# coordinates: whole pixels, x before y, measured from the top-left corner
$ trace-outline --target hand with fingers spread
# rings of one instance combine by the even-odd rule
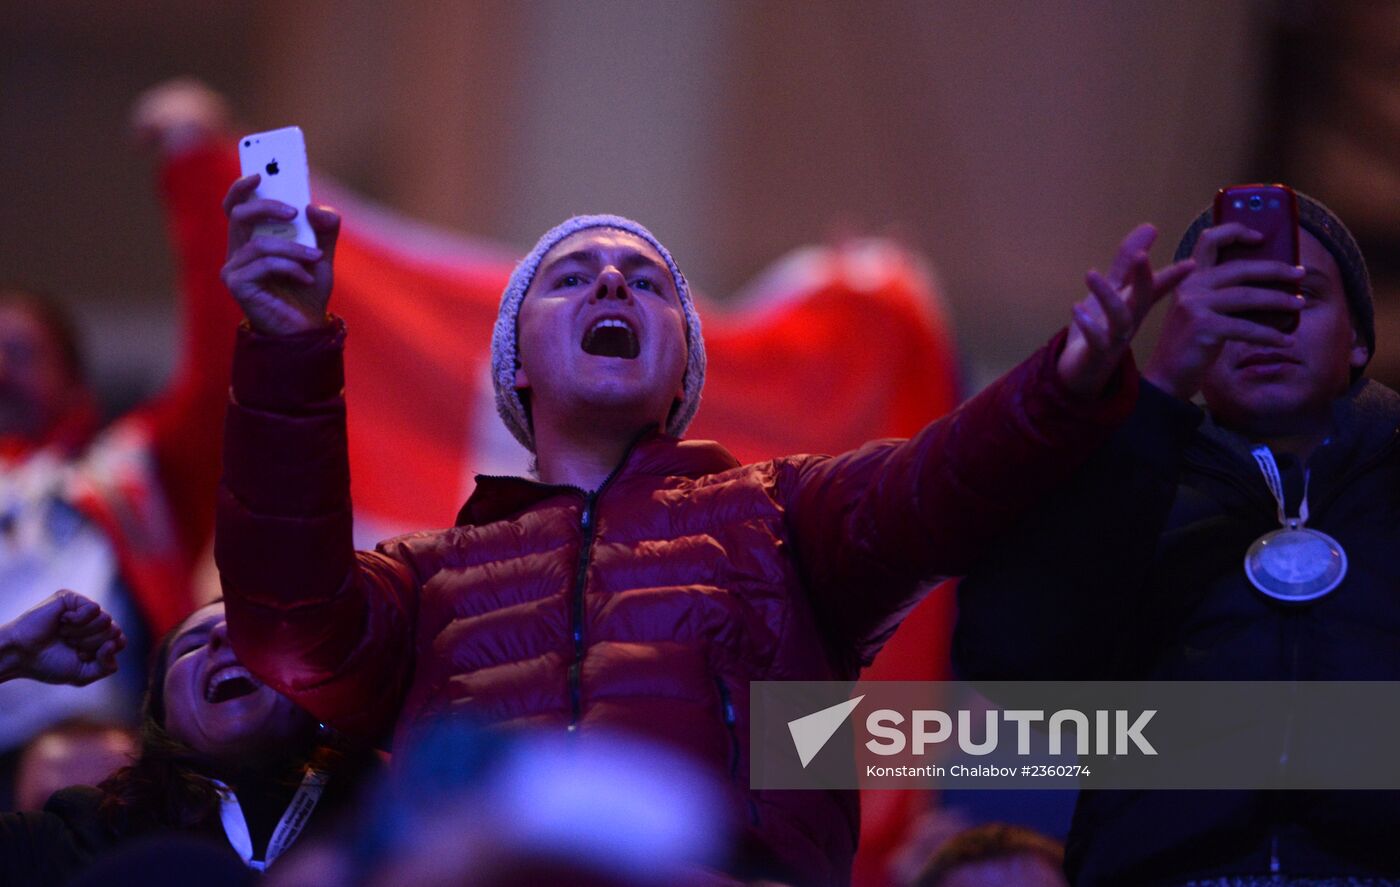
[[[1127,352],[1142,321],[1155,303],[1185,279],[1195,266],[1189,259],[1154,272],[1147,253],[1158,234],[1153,226],[1144,223],[1124,237],[1108,275],[1092,270],[1085,277],[1090,294],[1074,306],[1068,338],[1059,358],[1058,371],[1067,388],[1079,397],[1091,399],[1101,395]]]
[[[221,279],[242,308],[253,330],[270,335],[285,335],[313,329],[329,322],[326,310],[332,287],[334,250],[340,227],[340,216],[328,207],[314,205],[299,209],[274,200],[257,198],[254,194],[261,177],[255,174],[235,180],[223,203],[229,221],[228,252]],[[253,234],[257,224],[290,220],[303,210],[319,242],[315,249],[278,237]]]
[[[1192,254],[1197,268],[1180,285],[1170,304],[1156,349],[1143,375],[1163,391],[1189,401],[1200,389],[1205,376],[1229,339],[1268,348],[1286,349],[1294,343],[1289,333],[1305,303],[1303,296],[1283,290],[1297,285],[1304,275],[1303,268],[1272,260],[1220,260],[1221,249],[1232,244],[1255,244],[1263,235],[1236,222],[1210,228],[1202,233]]]
[[[98,604],[72,591],[61,589],[11,622],[0,626],[0,681],[22,677],[53,684],[86,685],[116,672],[116,656],[127,644],[120,628]]]

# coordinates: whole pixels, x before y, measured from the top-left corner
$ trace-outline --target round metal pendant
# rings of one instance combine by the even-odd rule
[[[1279,529],[1262,536],[1251,545],[1245,557],[1244,568],[1252,584],[1265,595],[1282,601],[1305,602],[1320,598],[1335,589],[1347,573],[1347,557],[1340,544],[1332,536],[1306,527],[1295,529]]]

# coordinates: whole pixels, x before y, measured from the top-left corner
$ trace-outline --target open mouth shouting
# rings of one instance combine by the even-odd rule
[[[204,696],[206,703],[219,704],[249,695],[260,689],[263,685],[253,677],[247,669],[240,665],[229,665],[214,671],[206,682]]]
[[[580,344],[584,352],[592,355],[628,359],[634,359],[640,354],[640,345],[638,336],[634,328],[627,320],[617,317],[606,317],[595,321],[586,331]]]

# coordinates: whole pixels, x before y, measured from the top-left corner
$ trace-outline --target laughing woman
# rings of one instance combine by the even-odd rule
[[[54,793],[42,813],[0,814],[0,869],[15,883],[57,885],[134,839],[170,833],[206,837],[260,872],[296,841],[305,827],[319,828],[347,801],[357,779],[373,759],[368,753],[348,754],[325,744],[314,720],[287,699],[250,676],[229,647],[222,601],[195,611],[166,636],[153,658],[136,759],[95,787],[75,786]],[[88,684],[115,671],[115,656],[125,643],[120,630],[94,603],[64,590],[0,629],[0,680],[27,678],[54,683]]]

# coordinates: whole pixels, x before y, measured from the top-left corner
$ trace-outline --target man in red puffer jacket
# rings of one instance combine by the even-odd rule
[[[319,717],[347,731],[401,742],[416,723],[447,714],[501,726],[591,735],[625,730],[688,752],[731,786],[733,822],[774,872],[802,885],[847,882],[859,824],[854,793],[750,791],[748,690],[751,680],[852,680],[915,602],[924,581],[965,570],[993,537],[1074,469],[1133,407],[1138,376],[1126,352],[1139,318],[1189,267],[1189,262],[1153,275],[1145,253],[1154,233],[1145,226],[1129,236],[1108,279],[1095,274],[1072,328],[953,414],[908,441],[879,441],[838,457],[796,456],[743,467],[717,443],[679,440],[697,407],[706,363],[700,327],[684,277],[660,242],[636,222],[613,216],[577,216],[547,233],[517,268],[504,293],[493,342],[497,402],[507,426],[536,457],[538,479],[481,477],[453,527],[392,539],[373,552],[353,551],[342,387],[343,324],[326,313],[339,217],[323,207],[306,207],[320,249],[252,235],[254,225],[298,210],[252,196],[258,179],[249,176],[229,191],[230,244],[223,279],[248,316],[236,350],[216,545],[234,646],[252,670]]]

